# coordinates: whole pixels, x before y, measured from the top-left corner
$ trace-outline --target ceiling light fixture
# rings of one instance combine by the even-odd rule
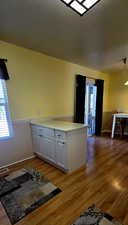
[[[79,14],[81,16],[82,16],[93,7],[99,2],[102,0],[60,0],[67,5],[69,7]]]

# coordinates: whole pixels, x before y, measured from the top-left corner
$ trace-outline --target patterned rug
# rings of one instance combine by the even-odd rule
[[[62,191],[54,185],[47,179],[37,171],[34,169],[30,168],[28,169],[22,169],[12,173],[4,178],[0,178],[0,200],[9,218],[11,223],[14,224],[16,223],[28,214],[39,207],[46,202]]]
[[[76,221],[76,222],[71,225],[123,225],[121,224],[115,220],[112,216],[108,214],[103,212],[94,205],[90,207],[89,207],[87,211],[86,211],[82,214],[80,216]]]

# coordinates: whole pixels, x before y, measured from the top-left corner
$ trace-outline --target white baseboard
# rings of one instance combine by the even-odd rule
[[[33,155],[33,156],[20,160],[10,164],[8,164],[4,166],[0,167],[0,169],[6,168],[7,167],[12,166],[19,163],[23,162],[27,160],[35,158],[36,156]]]

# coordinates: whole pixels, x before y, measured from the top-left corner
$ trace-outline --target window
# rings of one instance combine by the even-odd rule
[[[12,136],[12,125],[10,117],[9,109],[8,104],[8,100],[7,93],[6,84],[4,80],[0,79],[0,140],[3,139],[4,139],[8,138]]]

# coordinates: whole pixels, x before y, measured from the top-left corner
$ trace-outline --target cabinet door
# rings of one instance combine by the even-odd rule
[[[67,163],[66,148],[66,143],[62,141],[56,141],[56,161],[57,165],[65,169],[67,169]]]
[[[55,148],[55,144],[54,140],[44,137],[41,137],[40,140],[40,151],[42,156],[52,162],[56,163],[56,157]]]
[[[38,135],[34,135],[33,133],[32,137],[32,141],[33,147],[32,145],[33,149],[33,152],[38,153],[40,153],[40,137]]]

